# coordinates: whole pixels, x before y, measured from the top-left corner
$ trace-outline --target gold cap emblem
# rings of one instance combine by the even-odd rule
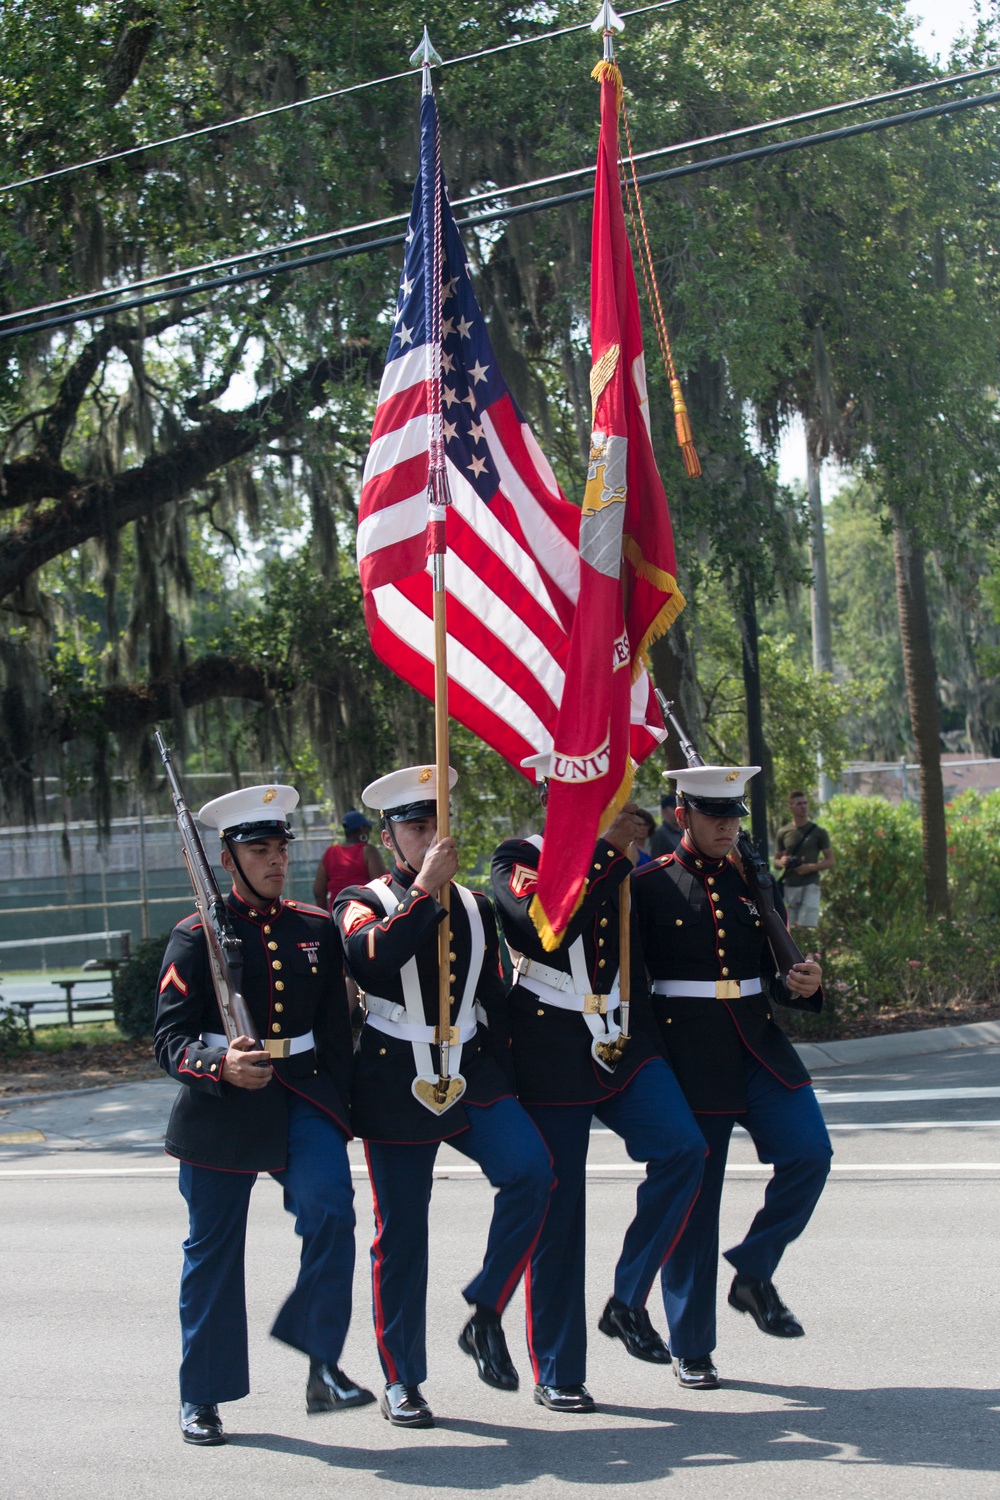
[[[727,774],[725,778],[726,782],[732,782],[738,780],[740,774],[738,770],[734,770]]]
[[[270,788],[263,793],[262,801],[266,804],[268,804],[277,798],[277,793],[274,788]]]
[[[422,784],[424,784],[430,780],[433,774],[433,770],[426,768],[419,773],[418,781]]]

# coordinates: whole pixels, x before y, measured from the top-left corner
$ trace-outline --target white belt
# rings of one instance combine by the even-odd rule
[[[366,995],[365,1002],[367,1013],[366,1024],[379,1031],[404,1041],[438,1044],[438,1028],[406,1021],[406,1006],[377,996]],[[475,1036],[478,1024],[485,1023],[485,1012],[480,1004],[476,1003],[471,1021],[451,1028],[450,1045],[455,1046],[467,1043]]]
[[[311,1030],[299,1036],[279,1039],[285,1044],[284,1055],[288,1056],[306,1052],[314,1049],[315,1043],[313,1031]],[[211,1033],[202,1033],[199,1039],[204,1045],[220,1047],[228,1049],[229,1043],[227,1038],[223,1034]],[[262,1046],[267,1047],[267,1039],[265,1039]]]
[[[733,980],[703,981],[679,980],[654,980],[652,987],[654,994],[675,997],[733,999],[762,993],[762,982],[758,977],[741,981]]]
[[[617,975],[610,994],[599,994],[588,991],[581,993],[576,990],[574,976],[521,956],[515,964],[516,975],[515,984],[524,978],[527,982],[525,987],[548,1005],[586,1015],[602,1015],[617,1008],[619,1001]]]

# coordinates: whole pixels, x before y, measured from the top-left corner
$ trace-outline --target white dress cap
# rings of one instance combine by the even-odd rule
[[[520,761],[520,765],[523,769],[533,771],[537,783],[551,776],[554,751],[548,750],[525,757]]]
[[[415,804],[436,803],[437,795],[437,780],[436,767],[424,765],[399,769],[372,782],[363,791],[362,800],[367,807],[375,811],[390,813],[395,809],[405,808]],[[449,791],[454,787],[458,779],[458,772],[450,766],[448,772]]]
[[[288,815],[299,803],[299,794],[294,787],[275,783],[244,788],[225,794],[206,803],[199,811],[198,818],[206,826],[218,829],[221,837],[234,830],[249,831],[256,825],[261,825],[260,836],[280,836],[287,825]],[[264,831],[268,827],[276,830],[269,835]]]
[[[760,771],[760,766],[701,766],[670,770],[664,773],[668,777],[674,779],[677,793],[694,802],[742,803],[747,781]]]

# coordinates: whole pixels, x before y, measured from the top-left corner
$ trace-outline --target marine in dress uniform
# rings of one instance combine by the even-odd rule
[[[428,1218],[434,1161],[442,1139],[477,1162],[497,1192],[483,1266],[462,1293],[474,1310],[459,1338],[460,1347],[474,1358],[481,1378],[496,1389],[515,1390],[518,1382],[499,1319],[524,1270],[546,1213],[553,1179],[549,1155],[537,1130],[512,1095],[504,986],[500,977],[497,930],[488,899],[452,882],[458,860],[454,838],[437,839],[435,770],[417,766],[389,774],[364,789],[363,802],[381,813],[383,845],[396,857],[391,874],[342,892],[333,907],[351,974],[365,994],[367,1017],[360,1036],[353,1086],[353,1126],[364,1141],[373,1194],[376,1232],[371,1254],[375,1332],[386,1383],[380,1406],[389,1422],[399,1426],[431,1426],[433,1417],[419,1387],[426,1377],[426,1295],[428,1264]],[[438,934],[446,914],[436,895],[450,883],[448,930],[453,1031],[449,1073],[464,1079],[465,1091],[443,1109],[431,1107],[430,1092],[438,1076],[439,969]]]
[[[285,1208],[294,1215],[302,1246],[298,1280],[271,1328],[273,1336],[310,1356],[306,1409],[311,1413],[366,1404],[375,1398],[337,1368],[350,1320],[354,1250],[353,1193],[345,1145],[350,1136],[348,1104],[352,1046],[339,939],[327,912],[282,898],[292,834],[286,816],[299,800],[293,787],[280,786],[246,788],[215,799],[200,810],[200,822],[220,831],[223,865],[234,881],[226,906],[244,955],[244,996],[261,1038],[288,1042],[288,1057],[274,1060],[249,1037],[225,1041],[200,916],[196,913],[173,929],[160,974],[154,1041],[157,1062],[182,1084],[168,1122],[165,1150],[180,1159],[179,1182],[190,1216],[181,1283],[181,1427],[185,1441],[205,1445],[225,1442],[217,1404],[243,1398],[249,1391],[244,1255],[248,1201],[258,1172],[270,1172],[283,1187]]]
[[[683,840],[677,851],[643,867],[634,877],[634,905],[664,1051],[709,1146],[702,1191],[678,1244],[661,1274],[677,1379],[689,1389],[714,1388],[719,1382],[712,1356],[716,1343],[716,1286],[719,1251],[719,1211],[730,1135],[737,1122],[752,1136],[759,1159],[774,1166],[763,1205],[742,1242],[724,1253],[736,1272],[729,1294],[729,1305],[752,1316],[762,1331],[781,1337],[801,1336],[803,1327],[779,1298],[772,1279],[785,1247],[803,1231],[821,1194],[833,1149],[806,1070],[773,1016],[774,1000],[816,1008],[822,1003],[820,966],[810,959],[779,977],[757,912],[732,849],[744,814],[743,785],[760,768],[700,767],[675,772]]]
[[[552,1156],[558,1184],[527,1274],[528,1337],[539,1403],[553,1410],[588,1411],[595,1405],[585,1385],[587,1340],[585,1315],[586,1157],[594,1116],[623,1138],[631,1158],[647,1163],[646,1177],[638,1189],[636,1216],[627,1230],[615,1273],[614,1289],[598,1325],[604,1334],[621,1339],[630,1355],[655,1363],[669,1363],[670,1352],[652,1326],[645,1304],[661,1264],[669,1257],[699,1190],[706,1144],[663,1057],[645,995],[631,1003],[630,1040],[613,1068],[601,1060],[595,1048],[619,1036],[619,892],[633,869],[626,849],[644,832],[641,820],[625,809],[597,842],[585,895],[558,950],[545,952],[528,910],[536,887],[542,837],[508,840],[494,853],[491,872],[494,899],[516,972],[509,996],[512,1049],[519,1098],[541,1133]],[[521,763],[539,776],[544,806],[550,755],[541,754]]]

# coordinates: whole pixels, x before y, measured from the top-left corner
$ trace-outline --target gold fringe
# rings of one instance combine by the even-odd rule
[[[567,920],[566,926],[560,934],[555,933],[537,895],[533,897],[529,907],[529,914],[534,924],[545,952],[552,952],[561,946],[570,922],[585,898],[588,882],[584,880],[577,900]]]
[[[596,80],[603,83],[605,78],[609,79],[615,84],[617,105],[620,111],[623,95],[623,83],[621,71],[616,63],[606,60],[600,60],[592,70],[591,77]]]

